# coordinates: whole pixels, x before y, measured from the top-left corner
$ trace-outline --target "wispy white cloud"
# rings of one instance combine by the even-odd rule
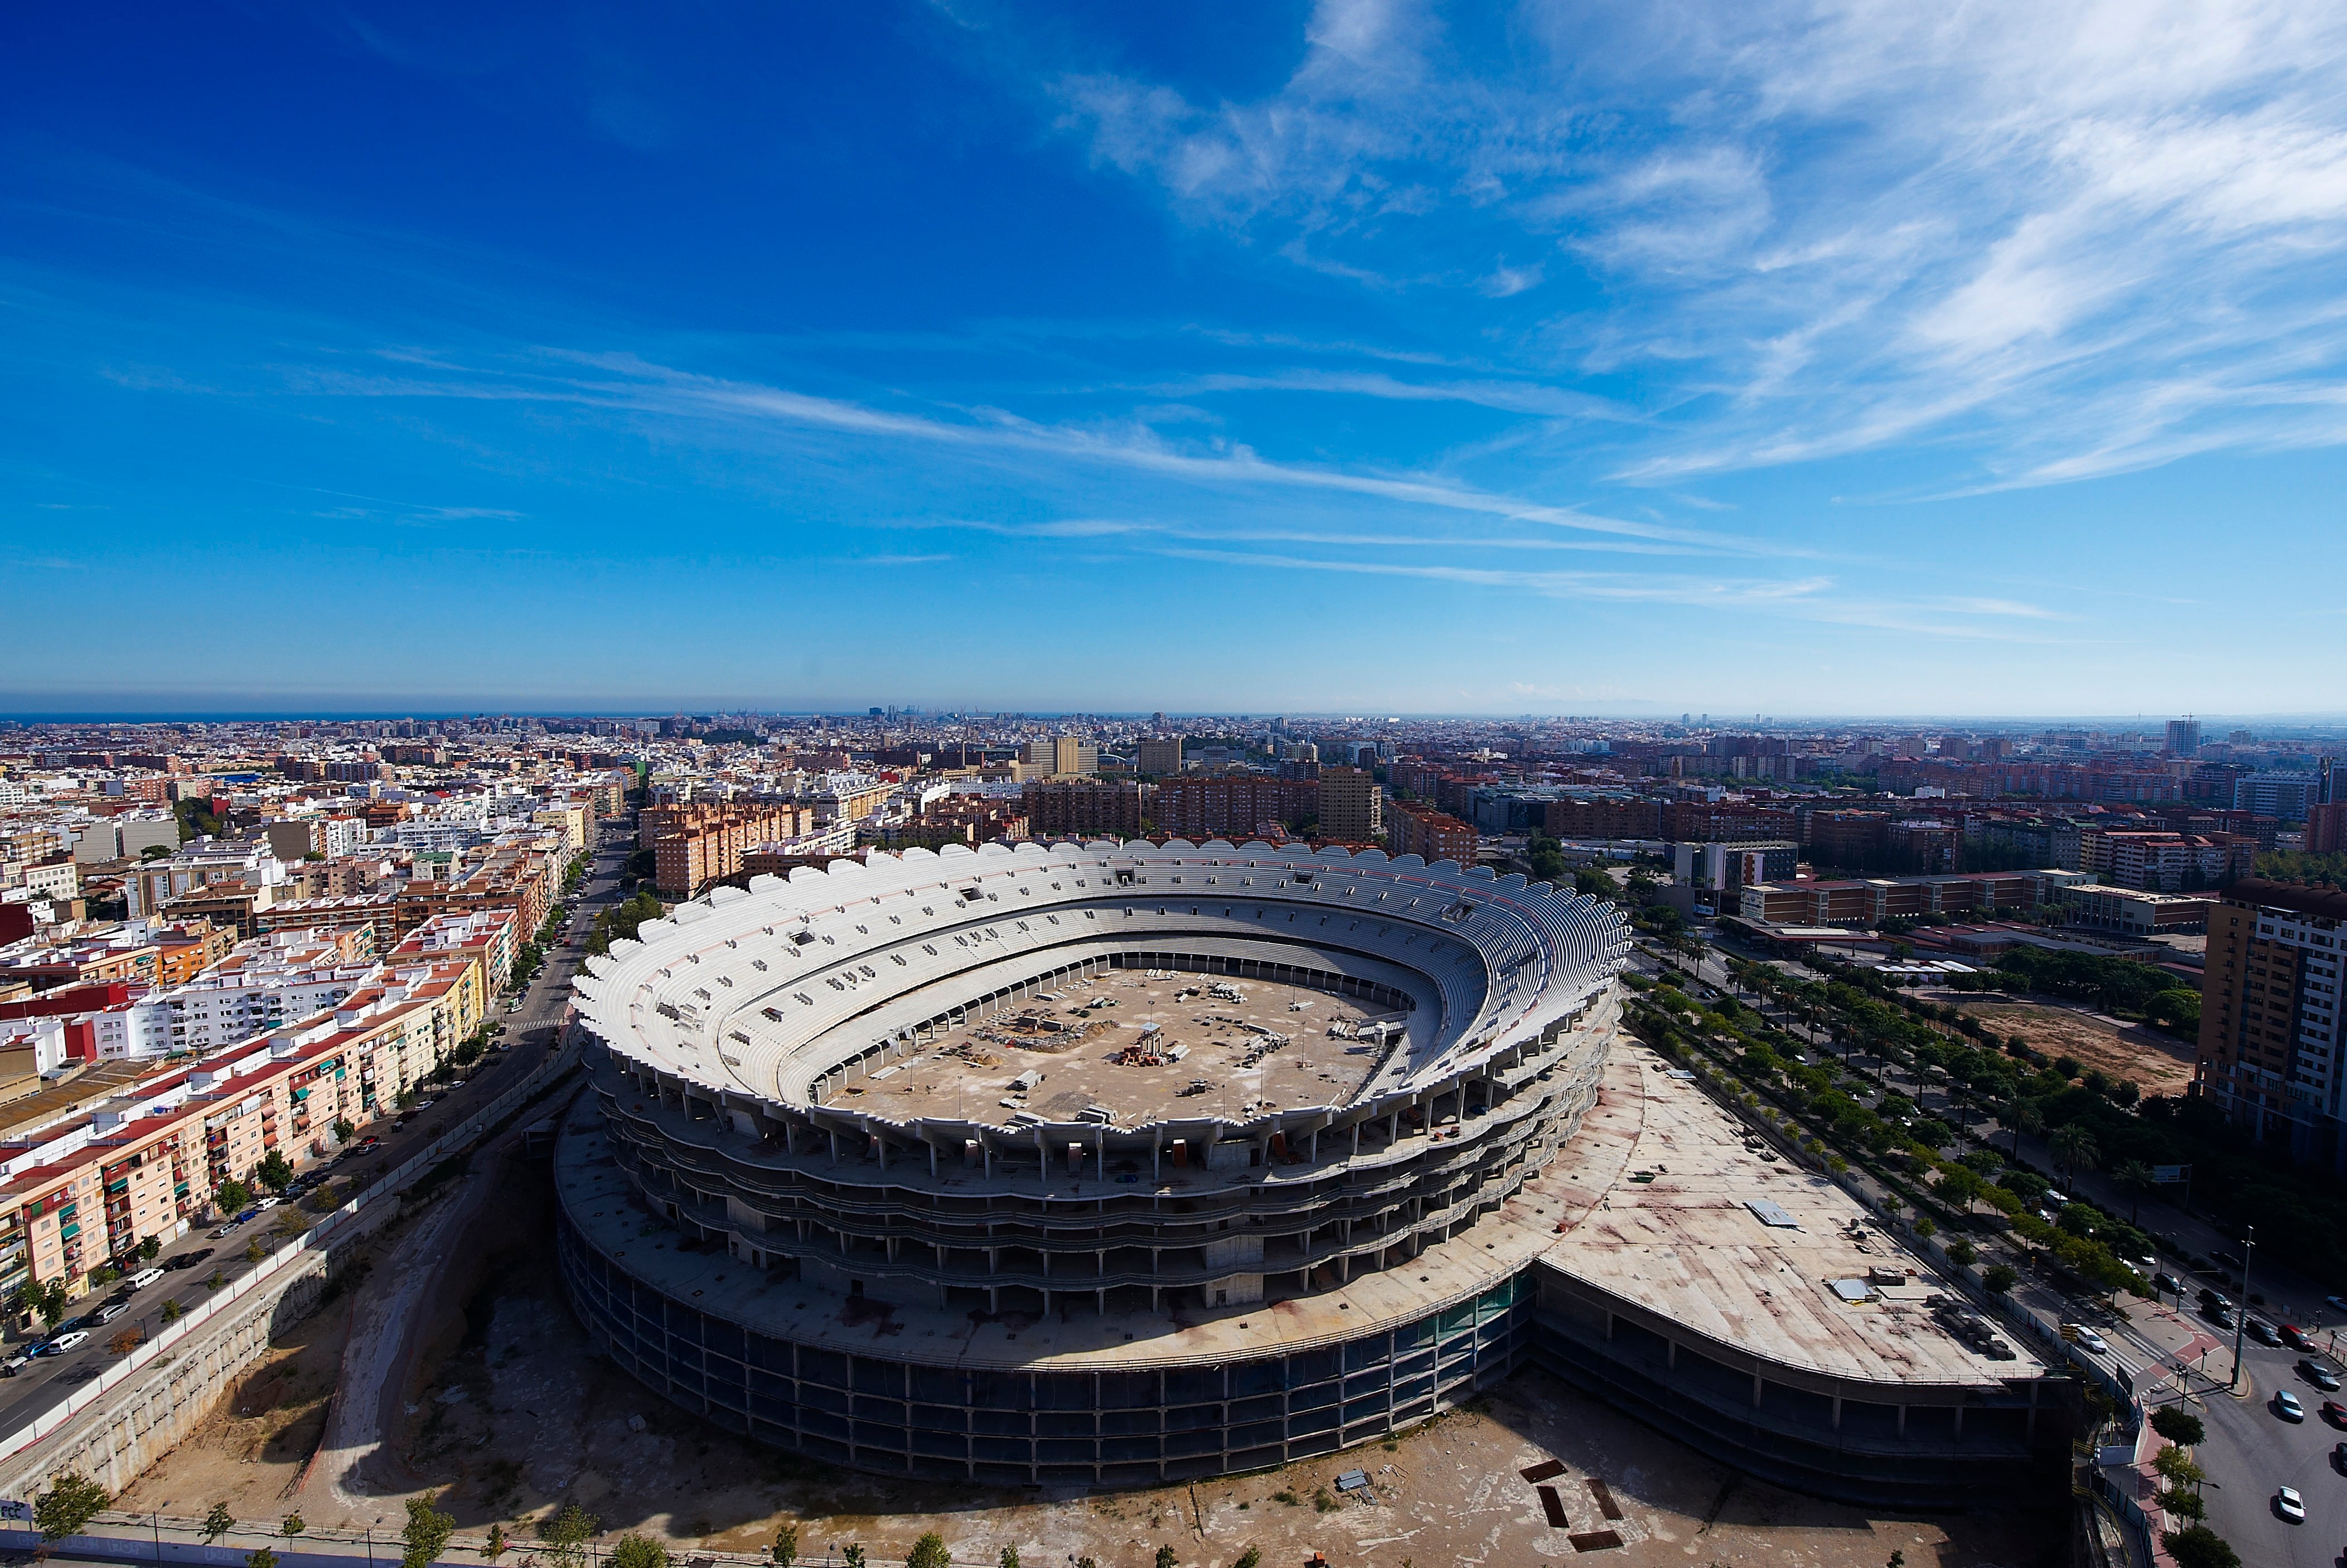
[[[1102,165],[1149,182],[1193,222],[1236,230],[1325,274],[1493,300],[1492,333],[1515,339],[1555,389],[1595,370],[1631,371],[1695,399],[1624,446],[1614,474],[1642,484],[1899,447],[1934,450],[1932,492],[2052,483],[2150,466],[2198,451],[2325,446],[2346,440],[2347,327],[2334,309],[2347,266],[2347,10],[2275,0],[2106,0],[2066,8],[2005,0],[1947,9],[1864,0],[1795,0],[1742,7],[1594,8],[1573,0],[1525,0],[1505,54],[1470,48],[1432,5],[1325,3],[1313,12],[1299,65],[1276,90],[1245,101],[1197,101],[1143,77],[1071,70],[1055,85],[1059,121]],[[1543,244],[1599,275],[1605,304],[1527,324],[1516,299]]]

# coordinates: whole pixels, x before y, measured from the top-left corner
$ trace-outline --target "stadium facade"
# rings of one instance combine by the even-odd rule
[[[1739,1364],[1734,1344],[1645,1365],[1668,1317],[1534,1263],[1568,1225],[1542,1181],[1591,1116],[1609,1071],[1628,937],[1614,906],[1484,869],[1275,845],[1176,842],[907,851],[716,890],[591,961],[579,986],[595,1092],[576,1103],[557,1145],[559,1260],[574,1305],[600,1347],[661,1393],[728,1428],[807,1455],[870,1471],[997,1483],[1140,1484],[1251,1469],[1336,1450],[1419,1422],[1539,1359],[1676,1430],[1716,1396],[1686,1380]],[[1143,980],[1237,996],[1253,985],[1378,1019],[1348,1036],[1340,1071],[1288,1075],[1273,1095],[1175,1105],[1116,1093],[981,1102],[910,1081],[1004,1018],[1033,1022],[1043,998]],[[1918,1501],[1997,1471],[2032,1474],[2056,1433],[2030,1379],[1977,1378],[1880,1397],[1884,1441],[1842,1436],[1844,1393],[1863,1404],[1865,1376],[1793,1367],[1768,1375],[1800,1399],[1736,1400],[1728,1441],[1749,1467],[1826,1492]],[[1907,1405],[1988,1406],[1951,1437]],[[1157,1028],[1125,1017],[1077,1050],[1086,1059]]]

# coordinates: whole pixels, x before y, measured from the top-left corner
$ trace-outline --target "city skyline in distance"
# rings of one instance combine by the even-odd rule
[[[1184,24],[972,2],[946,8],[581,23],[552,10],[261,11],[234,17],[36,15],[0,77],[0,306],[8,310],[0,569],[11,590],[0,708],[21,713],[862,707],[872,692],[939,707],[1660,715],[1686,709],[1823,714],[2333,713],[2347,625],[2335,599],[2347,333],[2332,309],[2347,246],[2347,19],[2275,5],[2082,15],[1987,5],[1952,22],[1788,4],[1706,21],[1669,13],[1365,4],[1206,7]],[[2288,650],[2244,674],[2218,651],[2248,637]]]

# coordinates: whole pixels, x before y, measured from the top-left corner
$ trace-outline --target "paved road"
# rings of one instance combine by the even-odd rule
[[[497,1095],[537,1067],[555,1041],[592,911],[615,896],[617,872],[624,850],[600,851],[571,906],[573,937],[553,951],[513,1007],[496,1011],[495,1020],[506,1025],[508,1049],[465,1082],[440,1091],[433,1109],[397,1119],[405,1125],[371,1124],[383,1143],[368,1156],[344,1155],[334,1163],[335,1175],[369,1180],[393,1169],[477,1103]],[[90,1341],[64,1356],[40,1358],[0,1384],[0,1433],[16,1430],[59,1403],[116,1359],[108,1343],[127,1327],[151,1337],[164,1326],[163,1305],[175,1300],[190,1308],[210,1296],[205,1283],[217,1268],[229,1283],[253,1270],[245,1247],[257,1236],[270,1251],[272,1214],[263,1214],[223,1237],[212,1235],[220,1226],[199,1226],[164,1247],[157,1261],[165,1265],[210,1250],[200,1266],[173,1270],[133,1297],[132,1311],[104,1325],[89,1325]],[[107,1292],[96,1291],[76,1302],[77,1315],[95,1310]],[[304,1173],[321,1163],[309,1160],[296,1167]],[[37,1341],[8,1346],[12,1354]]]

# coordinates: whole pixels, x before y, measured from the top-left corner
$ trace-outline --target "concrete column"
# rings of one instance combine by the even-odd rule
[[[1675,1370],[1676,1365],[1676,1355],[1677,1347],[1675,1339],[1666,1339],[1666,1369]]]
[[[935,1144],[931,1143],[928,1146],[930,1174],[934,1180],[938,1176],[938,1152]]]
[[[1897,1407],[1897,1420],[1896,1429],[1898,1435],[1903,1437],[1906,1425],[1907,1408],[1903,1404]]]
[[[1838,1431],[1841,1424],[1843,1399],[1838,1394],[1833,1397],[1831,1403],[1831,1428]]]
[[[1954,1435],[1958,1440],[1962,1439],[1964,1409],[1961,1404],[1954,1408],[1953,1416],[1953,1426]]]
[[[1762,1405],[1764,1382],[1761,1374],[1756,1370],[1753,1376],[1753,1384],[1752,1403],[1755,1409],[1758,1409]]]

